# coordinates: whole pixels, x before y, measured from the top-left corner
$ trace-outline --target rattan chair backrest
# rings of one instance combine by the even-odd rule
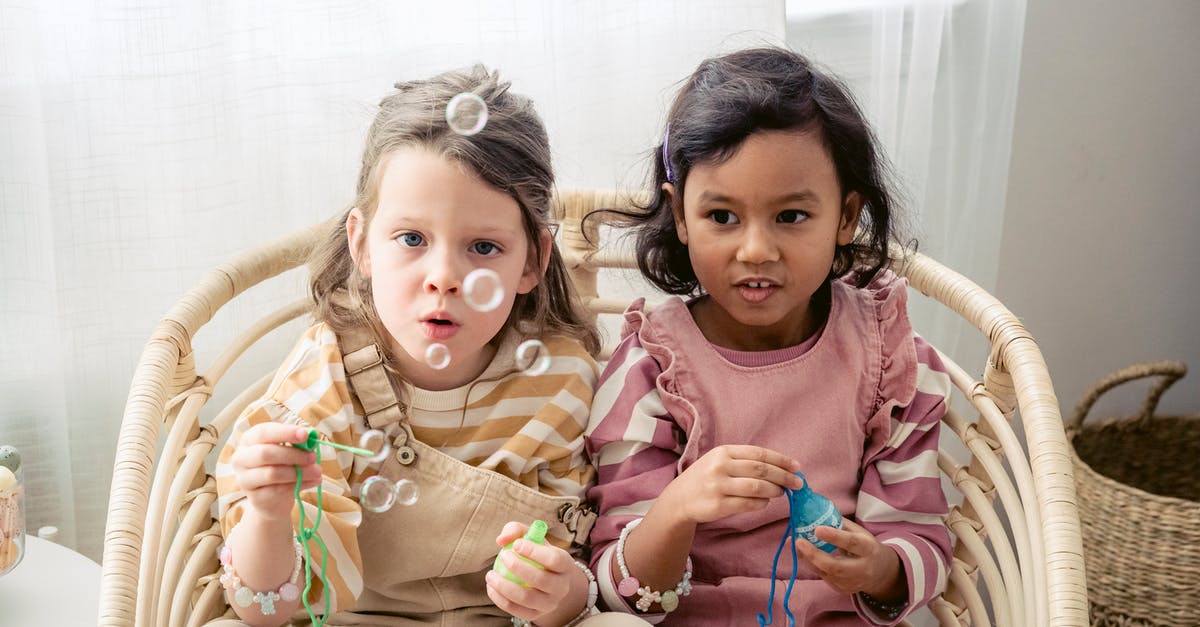
[[[1067,440],[1046,365],[1034,340],[1012,313],[978,286],[926,256],[896,252],[901,261],[892,265],[916,290],[953,311],[979,330],[991,350],[978,380],[943,353],[956,392],[971,410],[949,412],[939,464],[955,493],[947,495],[954,504],[946,521],[956,541],[947,591],[929,607],[941,625],[1086,625],[1088,621],[1080,527]],[[198,626],[228,610],[216,574],[215,551],[222,541],[215,517],[215,483],[205,464],[243,407],[264,392],[270,373],[250,384],[208,422],[201,424],[200,411],[232,364],[265,333],[309,311],[304,297],[265,316],[198,372],[191,340],[216,312],[249,288],[300,265],[329,225],[323,224],[261,246],[211,271],[170,310],[152,334],[134,374],[121,427],[109,505],[102,569],[100,626]],[[620,313],[627,303],[598,293],[597,274],[605,268],[636,268],[632,254],[601,245],[603,214],[582,220],[596,209],[629,207],[638,199],[609,191],[574,190],[561,192],[555,202],[562,250],[572,281],[593,313]],[[1012,426],[1023,426],[1024,445]]]

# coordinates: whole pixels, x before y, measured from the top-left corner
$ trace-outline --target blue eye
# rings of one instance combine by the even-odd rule
[[[780,213],[777,217],[777,222],[792,224],[796,224],[808,219],[808,216],[805,212],[797,210],[787,210]]]
[[[499,248],[495,243],[487,241],[481,241],[472,244],[471,250],[477,254],[486,256],[490,256],[500,253]]]
[[[713,210],[708,215],[709,219],[717,224],[724,225],[734,224],[738,223],[738,218],[732,212],[725,210]]]
[[[413,232],[400,233],[397,237],[393,238],[403,246],[410,247],[415,247],[420,246],[424,243],[424,239],[420,234]]]

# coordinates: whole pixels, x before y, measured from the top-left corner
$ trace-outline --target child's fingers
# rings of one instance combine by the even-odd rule
[[[765,480],[758,478],[751,478],[743,476],[730,479],[725,486],[725,496],[768,500],[783,495],[783,488],[769,478]]]
[[[238,452],[242,454],[238,461],[245,466],[258,466],[275,465],[300,466],[315,465],[317,453],[290,446],[283,446],[276,444],[264,444],[245,447],[239,447]]]
[[[485,576],[487,595],[499,609],[515,617],[531,620],[542,614],[536,610],[520,604],[510,598],[509,594],[519,594],[523,588],[492,571],[488,571]]]
[[[872,547],[873,536],[855,524],[856,529],[852,530],[847,526],[840,530],[832,527],[824,526],[819,526],[814,529],[814,533],[818,538],[836,546],[848,555],[861,556],[868,555]]]
[[[554,609],[557,597],[549,594],[532,584],[524,575],[534,578],[532,574],[526,573],[523,569],[519,575],[516,569],[510,568],[514,575],[521,577],[530,587],[524,587],[492,571],[488,571],[486,578],[489,587],[493,589],[509,603],[520,611],[526,613],[530,619],[534,618]]]
[[[797,538],[795,542],[798,555],[804,559],[817,573],[823,577],[828,575],[835,570],[840,569],[842,559],[832,554],[823,551],[819,549],[805,538]]]
[[[311,429],[293,424],[287,424],[272,422],[265,422],[254,426],[241,435],[238,442],[239,446],[274,443],[275,444],[290,444],[302,442],[306,440]]]
[[[529,526],[515,521],[511,521],[506,523],[499,534],[496,539],[497,545],[503,547],[517,539],[523,537]]]
[[[799,480],[793,473],[801,468],[799,462],[774,450],[752,445],[726,445],[722,447],[731,458],[737,460],[744,460],[763,465],[771,469],[777,469],[783,472],[777,474],[779,478],[788,477]],[[790,481],[777,481],[775,482],[788,487],[793,487]],[[799,488],[801,483],[797,481],[794,487]],[[742,476],[758,476],[752,474]]]
[[[524,539],[517,539],[513,545],[513,551],[543,566],[544,573],[559,574],[567,572],[569,568],[575,568],[572,557],[563,549],[553,545],[540,545]]]
[[[296,479],[295,467],[291,466],[277,465],[273,466],[262,466],[244,469],[238,473],[237,480],[240,487],[247,491],[273,486],[294,486]]]

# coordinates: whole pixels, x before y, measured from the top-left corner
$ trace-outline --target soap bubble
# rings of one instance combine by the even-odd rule
[[[390,447],[387,437],[384,432],[376,429],[365,431],[359,441],[359,448],[372,452],[374,454],[367,458],[370,463],[377,463],[386,459],[390,452]]]
[[[450,364],[451,356],[448,347],[440,343],[432,343],[427,349],[425,355],[425,359],[428,365],[433,368],[438,370],[446,368]]]
[[[418,488],[415,482],[405,479],[400,479],[395,484],[395,489],[396,501],[401,505],[406,506],[410,506],[416,503],[418,499]]]
[[[463,284],[465,304],[478,311],[485,312],[496,309],[504,299],[504,292],[500,277],[495,271],[485,268],[478,268],[469,273],[465,278]]]
[[[549,350],[540,340],[532,339],[522,342],[517,348],[515,354],[516,367],[527,375],[539,375],[547,372],[551,364],[551,356]]]
[[[484,100],[474,93],[466,92],[454,96],[449,102],[446,109],[446,120],[451,129],[456,133],[467,136],[473,135],[481,131],[485,126],[488,120],[488,109]]]
[[[419,490],[416,483],[407,479],[400,479],[394,483],[383,476],[377,475],[369,478],[364,482],[360,490],[359,501],[363,508],[376,513],[380,513],[390,510],[392,506],[398,503],[403,506],[411,506],[417,502]]]
[[[384,477],[376,475],[369,478],[362,484],[359,499],[360,503],[364,509],[377,513],[389,510],[395,502],[396,496],[394,485]]]

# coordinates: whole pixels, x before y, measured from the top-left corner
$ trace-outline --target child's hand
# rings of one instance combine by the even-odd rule
[[[516,522],[508,522],[496,539],[497,544],[502,547],[515,540],[512,551],[501,549],[500,559],[510,572],[527,584],[528,589],[490,570],[486,574],[487,594],[497,607],[513,616],[535,622],[551,614],[562,614],[562,605],[571,590],[571,577],[585,578],[582,572],[573,562],[573,558],[564,550],[550,544],[540,545],[522,538],[529,526]],[[572,612],[566,612],[566,621],[575,616],[583,608],[582,603]],[[519,558],[517,554],[530,559],[543,566],[543,570]]]
[[[820,577],[838,591],[850,594],[863,592],[880,601],[891,601],[907,598],[907,584],[899,557],[894,550],[882,544],[867,530],[848,519],[844,519],[842,530],[825,526],[817,527],[814,531],[818,538],[837,546],[840,550],[832,554],[825,553],[803,538],[797,538],[796,543],[797,552]]]
[[[799,489],[804,482],[793,473],[800,467],[798,462],[773,450],[751,445],[724,445],[715,448],[703,455],[670,483],[657,500],[669,504],[669,511],[675,511],[691,524],[698,524],[714,521],[734,514],[764,509],[771,499],[783,494],[783,487]]]
[[[314,487],[321,482],[321,469],[316,463],[316,453],[281,444],[299,443],[307,438],[310,429],[274,422],[266,422],[248,429],[239,440],[237,448],[230,460],[239,486],[246,495],[249,503],[262,518],[270,520],[290,519],[293,506],[297,465],[301,468],[303,478],[302,489]]]

